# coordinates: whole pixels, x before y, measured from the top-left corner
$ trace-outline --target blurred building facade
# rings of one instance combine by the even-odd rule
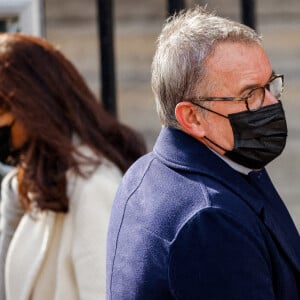
[[[155,42],[166,16],[167,1],[159,0],[114,0],[116,77],[118,117],[125,123],[133,127],[144,135],[150,150],[160,129],[150,84],[150,67],[155,48]],[[300,94],[300,0],[265,0],[256,2],[257,22],[257,31],[263,36],[265,49],[269,55],[275,71],[285,75],[286,86],[283,98],[289,129],[288,143],[284,152],[279,159],[271,163],[268,167],[270,174],[298,227],[300,230],[300,102],[298,98]],[[45,21],[47,39],[58,46],[61,50],[78,68],[95,94],[99,96],[100,85],[99,72],[99,50],[97,30],[96,1],[92,0],[46,0]],[[240,21],[240,0],[225,0],[195,1],[189,0],[185,3],[190,7],[195,4],[207,4],[208,9],[216,11],[219,15]]]

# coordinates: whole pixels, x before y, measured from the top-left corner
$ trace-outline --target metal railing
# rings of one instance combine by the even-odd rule
[[[105,109],[113,115],[117,117],[117,113],[115,83],[114,35],[113,36],[114,31],[113,4],[114,6],[113,0],[97,0],[98,24],[100,57],[101,81],[101,89],[100,93],[104,109]],[[241,14],[241,21],[246,25],[254,29],[256,28],[255,0],[240,0]],[[185,8],[185,0],[167,0],[167,14],[171,15]]]
[[[100,45],[100,71],[102,83],[100,93],[104,109],[111,113],[112,115],[117,116],[116,99],[115,70],[114,47],[114,38],[113,34],[114,30],[113,11],[113,1],[109,0],[97,0],[98,25],[98,29]]]

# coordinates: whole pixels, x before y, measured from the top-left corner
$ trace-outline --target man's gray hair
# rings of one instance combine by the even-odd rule
[[[208,12],[202,7],[197,6],[194,8],[180,13],[169,18],[166,22],[158,39],[156,52],[152,64],[152,89],[154,93],[158,114],[162,124],[168,127],[180,128],[175,116],[175,108],[178,103],[192,97],[196,97],[195,93],[200,91],[197,88],[205,77],[206,73],[205,62],[209,55],[212,54],[214,47],[220,42],[227,41],[243,43],[255,43],[261,45],[261,37],[252,29],[239,23],[220,17]]]

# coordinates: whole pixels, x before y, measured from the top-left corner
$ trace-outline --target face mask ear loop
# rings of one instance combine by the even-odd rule
[[[195,105],[205,110],[209,111],[218,115],[227,119],[229,119],[228,117],[222,114],[212,110],[197,103],[191,102]],[[229,151],[227,150],[210,139],[208,137],[204,136],[204,138],[217,147],[222,150],[226,152]]]
[[[227,150],[213,141],[209,138],[205,136],[204,137],[204,138],[217,147],[222,150],[226,152],[228,152],[228,150]]]

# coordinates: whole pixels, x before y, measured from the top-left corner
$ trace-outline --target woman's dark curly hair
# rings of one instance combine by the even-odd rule
[[[104,110],[74,66],[54,47],[45,40],[22,34],[2,33],[0,37],[0,107],[12,113],[23,126],[28,136],[28,143],[18,166],[19,190],[21,200],[26,209],[31,209],[29,194],[34,195],[35,202],[40,209],[62,212],[68,212],[69,200],[66,193],[66,172],[71,169],[81,176],[85,176],[80,171],[80,165],[83,161],[82,157],[74,143],[74,136],[84,144],[90,147],[97,155],[97,160],[87,157],[83,158],[85,163],[97,165],[101,163],[101,158],[105,157],[116,164],[123,173],[140,156],[146,152],[145,144],[140,136],[127,127],[121,124],[112,116]]]

